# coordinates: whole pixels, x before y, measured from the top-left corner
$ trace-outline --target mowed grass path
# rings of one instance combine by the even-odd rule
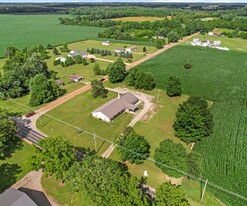
[[[85,132],[79,134],[77,129],[71,127],[61,122],[62,121],[68,123],[73,126],[78,127],[93,134],[95,131],[95,134],[107,140],[112,141],[115,139],[116,135],[120,134],[123,130],[130,122],[132,118],[132,115],[125,113],[121,115],[117,118],[111,123],[107,123],[92,117],[91,112],[113,98],[117,97],[116,93],[109,92],[107,98],[93,98],[90,91],[82,94],[61,105],[50,111],[45,115],[41,116],[41,117],[37,122],[37,126],[41,131],[50,136],[60,136],[65,138],[69,140],[75,146],[88,147],[94,149],[94,144],[93,135],[90,135]],[[110,145],[110,144],[98,138],[97,139],[97,149],[100,154],[104,152]],[[58,121],[51,118],[49,116],[56,118]]]
[[[88,27],[84,26],[80,26],[60,25],[58,18],[66,15],[0,15],[1,28],[0,39],[1,37],[0,46],[0,57],[4,56],[3,49],[9,46],[13,46],[19,48],[23,48],[41,44],[45,46],[48,44],[57,45],[65,43],[88,39],[96,39],[98,33],[104,30],[104,28]]]
[[[214,132],[211,136],[196,144],[195,149],[202,154],[203,168],[203,177],[208,179],[212,182],[245,197],[247,189],[246,175],[247,173],[246,160],[246,117],[247,113],[246,106],[246,92],[247,84],[246,80],[247,76],[246,70],[247,64],[247,57],[245,52],[229,51],[220,51],[215,49],[199,47],[185,46],[177,46],[150,60],[136,67],[141,71],[152,73],[156,80],[157,88],[166,89],[168,75],[175,75],[181,78],[184,94],[199,96],[213,102],[212,111],[214,115]],[[214,190],[217,197],[229,205],[246,205],[246,202],[240,201],[237,197],[229,195],[228,193],[222,193],[218,190]],[[190,62],[193,66],[190,70],[184,70],[183,65]]]
[[[149,21],[151,22],[159,20],[163,20],[164,18],[159,17],[143,16],[137,16],[135,17],[126,17],[116,18],[112,18],[111,20],[115,21],[119,21],[128,22],[126,21],[138,22]]]

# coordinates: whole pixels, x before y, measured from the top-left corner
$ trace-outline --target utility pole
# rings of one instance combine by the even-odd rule
[[[97,152],[96,137],[95,131],[94,133],[94,140],[95,148],[95,152]]]
[[[160,96],[160,89],[158,89],[158,98],[157,98],[159,102]]]
[[[201,198],[201,203],[203,201],[204,195],[208,181],[208,179],[206,179],[204,187]]]

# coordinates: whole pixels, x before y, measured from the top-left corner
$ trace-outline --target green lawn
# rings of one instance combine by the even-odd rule
[[[32,145],[30,145],[23,141],[18,138],[13,138],[10,142],[9,147],[9,151],[7,155],[7,158],[3,160],[0,160],[0,178],[1,182],[0,187],[0,193],[2,192],[24,176],[24,175],[30,171],[28,167],[28,159],[33,153],[34,155],[34,149]]]
[[[72,195],[66,185],[66,184],[63,186],[60,185],[61,182],[53,177],[45,177],[43,174],[41,181],[42,185],[46,192],[62,205],[77,206],[87,206],[92,205],[92,203],[84,197],[83,197],[79,194],[74,194]]]
[[[100,28],[81,26],[60,25],[58,18],[62,16],[66,17],[62,15],[48,15],[0,15],[1,29],[0,55],[2,58],[4,48],[10,46],[14,46],[18,48],[23,48],[41,44],[45,46],[48,44],[59,45],[65,42],[73,42],[81,40],[90,39],[97,39],[97,34],[105,29],[104,28]]]
[[[202,35],[201,34],[194,36],[195,37],[189,39],[185,42],[180,45],[190,45],[191,42],[193,38],[198,38],[203,41],[204,40],[209,40],[211,41],[220,40],[222,41],[221,46],[223,47],[227,47],[231,50],[245,52],[247,52],[247,40],[242,39],[238,38],[231,38],[219,36],[214,36]],[[219,30],[214,30],[217,32],[219,32]]]
[[[107,123],[100,120],[96,119],[91,116],[91,112],[93,111],[106,102],[110,100],[114,97],[118,97],[116,93],[109,92],[107,98],[103,99],[101,97],[93,98],[90,91],[78,96],[63,104],[48,112],[47,114],[60,120],[75,126],[83,129],[89,132],[94,133],[99,136],[107,140],[112,141],[115,139],[116,135],[120,134],[123,130],[130,122],[132,118],[132,115],[125,113],[121,115],[117,118],[111,123]],[[41,116],[41,121],[37,121],[37,127],[43,132],[48,135],[53,136],[60,136],[65,138],[69,140],[76,146],[91,147],[89,148],[94,149],[94,145],[93,136],[89,135],[84,132],[79,135],[77,130],[58,121],[56,121],[46,116]],[[97,147],[99,154],[103,153],[110,145],[109,143],[103,141],[98,138],[97,141]]]
[[[247,113],[246,106],[246,75],[247,57],[245,52],[233,51],[220,51],[215,49],[199,47],[185,46],[177,46],[156,57],[136,67],[139,70],[152,73],[156,81],[158,88],[165,89],[168,76],[175,75],[181,78],[184,94],[199,96],[213,102],[212,111],[214,115],[214,131],[211,136],[196,144],[195,150],[201,153],[203,166],[203,179],[208,178],[211,182],[241,195],[245,197],[247,189],[247,185],[244,177],[247,173],[246,160],[245,156],[246,152],[245,148],[246,140],[246,118]],[[208,188],[221,200],[229,205],[246,205],[246,202],[219,190],[212,190],[212,186]],[[186,70],[182,67],[187,63],[194,65],[190,70]],[[247,40],[241,40],[242,42]]]

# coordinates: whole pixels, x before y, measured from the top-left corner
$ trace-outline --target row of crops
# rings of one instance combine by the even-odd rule
[[[195,149],[202,154],[203,168],[203,178],[208,179],[212,182],[226,189],[230,190],[243,196],[247,194],[247,97],[246,93],[247,85],[247,56],[245,52],[221,51],[208,48],[204,48],[187,46],[177,46],[151,60],[140,65],[138,69],[154,74],[158,88],[165,89],[168,76],[175,75],[181,78],[184,93],[199,96],[214,102],[212,109],[214,116],[214,134],[200,142],[196,144]],[[221,200],[229,205],[247,205],[247,201],[243,201],[235,196],[233,196],[219,190],[214,190],[215,194]],[[187,63],[193,64],[191,70],[185,70],[183,66]],[[213,188],[209,186],[209,189]]]

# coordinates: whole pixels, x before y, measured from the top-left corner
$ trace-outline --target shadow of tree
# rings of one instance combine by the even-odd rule
[[[4,160],[9,158],[13,156],[11,155],[17,150],[21,150],[23,148],[23,144],[22,140],[14,135],[10,136],[9,136],[5,142],[1,152],[2,154],[2,156],[0,156],[0,160]]]
[[[0,193],[2,193],[5,189],[9,188],[12,185],[17,181],[17,176],[22,170],[20,166],[16,164],[11,164],[5,163],[0,165],[0,178],[1,182],[0,187]]]

